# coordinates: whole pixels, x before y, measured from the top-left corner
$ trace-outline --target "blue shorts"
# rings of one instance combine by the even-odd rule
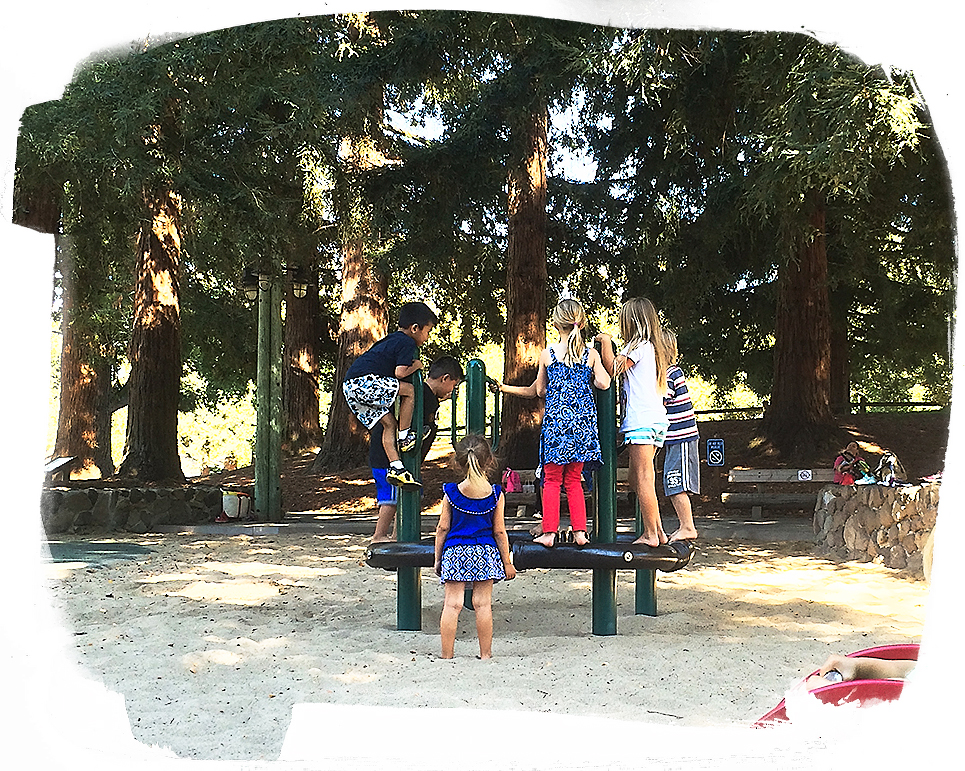
[[[700,476],[698,439],[694,438],[681,442],[665,445],[663,461],[663,483],[665,495],[670,496],[686,492],[700,494]]]
[[[659,448],[663,446],[665,439],[669,423],[659,423],[655,425],[633,429],[624,433],[624,438],[625,444],[644,445],[652,445]]]
[[[385,505],[398,506],[398,487],[392,485],[387,482],[386,477],[388,469],[384,468],[373,468],[372,473],[376,488],[377,505],[381,506]]]

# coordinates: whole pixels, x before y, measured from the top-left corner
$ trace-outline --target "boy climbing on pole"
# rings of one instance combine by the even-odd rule
[[[422,368],[422,362],[416,358],[417,349],[425,343],[438,320],[434,312],[423,302],[411,302],[403,305],[399,312],[398,330],[379,341],[357,358],[346,374],[342,387],[349,407],[357,418],[370,432],[379,423],[382,427],[382,443],[388,462],[387,482],[392,485],[419,489],[421,485],[403,465],[399,455],[415,446],[416,438],[410,431],[413,411],[414,389],[412,383],[402,381]],[[399,420],[397,424],[393,411],[395,399],[399,398]]]
[[[437,433],[437,414],[440,403],[450,398],[453,391],[465,377],[462,368],[456,359],[450,356],[444,356],[437,359],[430,365],[427,376],[423,382],[423,425],[426,432],[422,446],[421,460],[425,460]],[[369,461],[376,487],[378,514],[373,543],[394,541],[392,533],[398,502],[398,491],[387,482],[389,462],[382,443],[383,425],[377,422],[370,433]]]

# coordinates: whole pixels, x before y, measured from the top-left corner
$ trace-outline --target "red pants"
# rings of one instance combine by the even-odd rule
[[[542,529],[544,533],[558,531],[560,520],[560,498],[561,488],[566,492],[571,523],[573,531],[586,530],[587,524],[586,508],[582,480],[583,462],[574,462],[563,465],[544,463],[543,470],[542,503]]]

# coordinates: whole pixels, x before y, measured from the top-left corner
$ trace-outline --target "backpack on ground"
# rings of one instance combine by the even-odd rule
[[[894,452],[890,451],[886,451],[882,456],[875,471],[875,476],[879,483],[892,486],[904,484],[905,474],[904,468]]]

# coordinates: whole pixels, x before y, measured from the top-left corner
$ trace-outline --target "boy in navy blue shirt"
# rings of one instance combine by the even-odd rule
[[[423,424],[425,432],[420,460],[424,461],[431,448],[437,433],[437,418],[440,402],[448,400],[455,389],[464,378],[462,367],[456,359],[450,356],[442,356],[431,363],[423,383]],[[372,542],[376,543],[394,540],[392,534],[398,502],[398,490],[387,482],[388,468],[389,463],[382,443],[383,425],[377,422],[370,433],[370,444],[369,461],[376,488],[378,515]]]
[[[415,437],[410,435],[414,391],[412,383],[402,381],[422,368],[422,362],[416,358],[417,349],[426,342],[438,319],[428,306],[419,301],[403,304],[399,313],[399,329],[376,343],[356,359],[347,372],[342,387],[349,407],[363,425],[370,431],[378,424],[382,425],[382,444],[389,463],[387,481],[392,485],[417,488],[422,486],[403,465],[398,452],[414,447]],[[393,411],[395,399],[399,399],[399,420],[397,424]],[[398,437],[399,448],[395,445]]]

